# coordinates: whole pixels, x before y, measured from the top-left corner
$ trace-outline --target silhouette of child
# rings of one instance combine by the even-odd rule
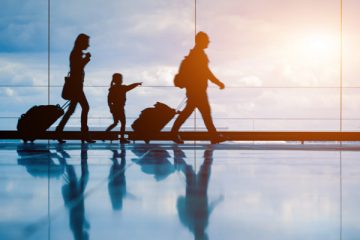
[[[108,104],[111,112],[113,116],[114,122],[105,131],[109,131],[113,129],[117,124],[120,120],[121,125],[120,132],[121,137],[120,138],[120,143],[129,143],[129,141],[124,138],[126,123],[125,109],[126,97],[126,93],[131,90],[143,84],[141,82],[135,83],[128,85],[123,85],[123,76],[119,73],[114,73],[112,77],[111,85],[110,86],[108,96]]]

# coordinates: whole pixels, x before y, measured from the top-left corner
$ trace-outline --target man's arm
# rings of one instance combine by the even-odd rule
[[[213,73],[212,73],[210,69],[208,69],[209,76],[209,80],[215,84],[219,86],[220,89],[224,89],[225,87],[224,82],[223,84],[220,80],[219,81]]]
[[[126,91],[129,91],[143,84],[141,83],[143,82],[137,82],[139,83],[134,83],[127,86]]]

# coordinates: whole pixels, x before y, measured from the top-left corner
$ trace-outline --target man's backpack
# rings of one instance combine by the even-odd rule
[[[187,82],[190,80],[191,76],[191,61],[189,56],[185,56],[180,65],[179,68],[178,72],[175,76],[173,81],[175,86],[181,88],[181,89],[187,86]]]

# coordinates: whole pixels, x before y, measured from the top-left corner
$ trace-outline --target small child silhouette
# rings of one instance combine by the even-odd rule
[[[129,143],[129,141],[124,138],[126,123],[125,109],[126,97],[126,93],[131,90],[143,84],[141,82],[135,83],[128,85],[123,85],[123,76],[119,73],[114,73],[112,77],[111,85],[110,86],[108,96],[108,104],[111,112],[113,116],[114,122],[105,131],[111,131],[117,124],[120,120],[121,125],[120,132],[121,137],[120,138],[120,143]]]

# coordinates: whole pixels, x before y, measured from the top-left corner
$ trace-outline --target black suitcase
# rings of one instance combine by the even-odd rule
[[[135,132],[140,133],[144,136],[144,141],[149,144],[151,137],[152,133],[153,134],[159,133],[165,126],[168,123],[172,120],[177,113],[177,111],[163,103],[157,102],[153,107],[147,108],[142,111],[139,117],[135,120],[131,126]]]
[[[17,128],[18,132],[25,143],[29,141],[33,142],[38,134],[45,132],[52,124],[64,114],[64,109],[69,105],[69,101],[62,106],[58,105],[45,105],[35,106],[29,109],[26,113],[22,114],[18,121]]]

